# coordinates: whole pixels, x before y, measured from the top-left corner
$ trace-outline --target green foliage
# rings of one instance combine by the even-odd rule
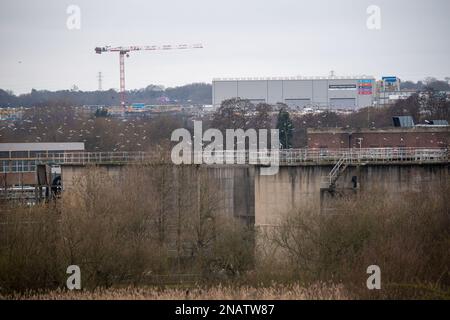
[[[108,115],[108,110],[104,108],[101,108],[97,109],[95,113],[95,117],[99,118],[100,117],[107,117]]]
[[[277,127],[276,127],[279,131],[279,138],[282,150],[283,149],[288,149],[292,148],[292,140],[294,128],[292,121],[290,118],[289,112],[284,108],[281,108],[278,115],[277,123]]]

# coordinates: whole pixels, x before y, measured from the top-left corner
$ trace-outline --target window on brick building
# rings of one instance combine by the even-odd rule
[[[9,151],[1,151],[0,154],[0,158],[9,158],[10,154],[9,156]]]
[[[11,154],[11,158],[28,158],[28,151],[12,151]]]

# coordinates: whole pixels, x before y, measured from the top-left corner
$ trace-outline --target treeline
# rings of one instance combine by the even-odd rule
[[[172,131],[178,128],[185,127],[185,118],[178,116],[162,116],[150,119],[132,118],[126,121],[120,118],[99,116],[81,112],[70,106],[56,105],[43,107],[33,107],[25,111],[22,119],[7,123],[0,123],[0,143],[27,142],[84,142],[87,151],[145,151],[154,150],[157,146],[166,144],[170,139]]]
[[[178,128],[184,128],[193,131],[191,118],[182,115],[176,116],[162,116],[150,119],[142,118],[133,118],[126,121],[118,118],[77,112],[76,108],[57,102],[53,102],[44,107],[34,107],[26,110],[21,120],[0,125],[0,142],[71,142],[78,141],[85,142],[86,150],[93,151],[147,151],[152,150],[157,146],[167,146],[170,142],[171,133]],[[307,128],[333,127],[338,128],[373,128],[392,127],[392,116],[408,115],[413,117],[415,123],[425,123],[425,120],[433,120],[442,119],[450,122],[450,102],[443,94],[433,91],[421,94],[416,94],[405,100],[400,100],[394,105],[381,108],[364,108],[349,114],[342,114],[331,111],[298,115],[289,112],[287,108],[283,109],[283,113],[274,112],[272,106],[265,104],[254,105],[249,100],[235,99],[225,100],[215,114],[209,119],[203,119],[203,129],[214,128],[222,130],[227,129],[268,129],[277,128],[283,130],[288,134],[281,135],[288,138],[283,145],[287,147],[302,148],[307,146]]]
[[[431,77],[427,77],[429,78],[426,78],[422,81],[415,82],[411,81],[407,81],[401,82],[400,88],[403,90],[414,90],[421,91],[427,89],[425,88],[430,88],[437,91],[450,91],[450,86],[448,82],[449,81],[439,80],[438,79]],[[446,80],[448,79],[447,77]]]
[[[80,91],[75,87],[70,90],[63,90],[53,91],[32,89],[30,93],[16,95],[11,91],[0,89],[0,107],[17,107],[46,106],[55,102],[65,105],[77,106],[88,105],[102,105],[109,106],[120,105],[120,97],[119,92],[113,89],[102,91]],[[212,89],[210,84],[204,83],[195,83],[177,87],[167,88],[155,85],[150,85],[145,88],[126,91],[127,102],[131,103],[138,102],[148,104],[162,104],[166,103],[179,104],[190,104],[199,105],[212,103]],[[431,90],[438,91],[450,91],[450,86],[447,81],[440,80],[430,77],[417,82],[407,81],[401,82],[401,89],[406,90],[427,91]]]
[[[20,107],[45,106],[52,104],[56,101],[61,104],[74,106],[91,105],[100,105],[111,106],[120,105],[120,97],[119,93],[113,89],[102,91],[81,91],[75,88],[70,90],[61,90],[57,91],[39,90],[32,89],[30,93],[15,95],[14,93],[0,89],[0,107]],[[131,103],[160,104],[164,103],[179,104],[211,104],[212,98],[211,84],[201,83],[195,83],[182,86],[170,88],[164,88],[159,86],[151,85],[141,89],[127,91],[126,96],[127,102]]]
[[[284,147],[302,148],[307,146],[307,128],[378,128],[393,127],[393,116],[411,116],[416,124],[423,123],[427,120],[446,120],[450,122],[450,101],[446,95],[429,87],[423,91],[413,95],[404,100],[398,100],[394,105],[377,108],[369,107],[360,109],[351,113],[338,113],[332,110],[319,113],[296,114],[290,113],[287,106],[279,105],[283,111],[274,114],[272,106],[262,103],[255,105],[248,100],[236,99],[225,100],[213,117],[210,127],[223,130],[227,128],[235,129],[239,128],[246,129],[252,128],[257,129],[264,129],[276,128],[280,130],[280,141]],[[284,142],[282,137],[287,137]]]
[[[411,116],[415,124],[426,123],[427,120],[446,120],[450,123],[450,100],[444,95],[436,91],[429,89],[429,91],[414,95],[404,100],[399,100],[393,105],[380,108],[374,108],[372,107],[359,109],[358,111],[348,114],[339,114],[331,111],[318,114],[308,114],[297,117],[293,117],[294,132],[293,137],[293,143],[294,147],[302,147],[307,145],[306,128],[313,128],[329,127],[342,128],[374,128],[393,127],[393,122],[392,117],[397,116]]]

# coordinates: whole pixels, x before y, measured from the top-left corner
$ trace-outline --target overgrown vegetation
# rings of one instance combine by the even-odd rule
[[[218,187],[205,168],[157,164],[140,167],[130,167],[121,173],[106,172],[94,167],[76,181],[60,203],[49,203],[30,207],[2,208],[0,215],[0,294],[22,293],[27,290],[51,290],[65,287],[67,265],[75,264],[81,266],[84,289],[110,288],[109,295],[116,287],[135,286],[129,291],[116,291],[131,296],[143,285],[212,286],[223,283],[237,292],[243,287],[255,288],[257,297],[267,291],[270,298],[277,290],[273,282],[282,284],[281,293],[293,287],[310,288],[319,284],[333,288],[345,288],[345,294],[338,290],[336,296],[350,298],[449,298],[450,233],[448,184],[436,189],[399,196],[394,200],[382,193],[361,194],[360,198],[334,199],[335,215],[319,215],[317,208],[302,208],[286,215],[277,227],[257,230],[222,212],[225,200]],[[156,119],[122,119],[78,113],[72,106],[54,103],[53,105],[28,109],[22,122],[11,123],[0,128],[0,142],[43,142],[84,141],[89,151],[142,151],[167,149],[172,130],[182,127],[189,128],[191,122],[181,117],[160,117]],[[415,95],[388,108],[365,109],[346,115],[329,112],[301,115],[284,115],[289,119],[286,137],[286,147],[305,147],[307,127],[389,127],[392,115],[411,115],[417,123],[426,119],[449,119],[449,101],[437,93],[431,91],[425,95]],[[252,105],[248,100],[232,99],[224,102],[210,122],[205,121],[204,130],[211,126],[220,129],[273,128],[276,124],[272,107],[265,104]],[[369,291],[366,287],[366,267],[373,264],[380,265],[382,272],[382,291]],[[228,296],[227,289],[215,291],[210,289],[220,295]],[[294,297],[321,297],[302,293]],[[153,296],[155,292],[150,289],[143,296]],[[325,290],[323,298],[335,296]],[[237,297],[248,297],[243,292]]]
[[[215,292],[211,298],[229,298],[233,289],[237,298],[270,297],[298,298],[420,298],[450,299],[450,219],[449,184],[443,184],[437,189],[405,194],[394,199],[380,192],[362,193],[358,196],[334,199],[334,214],[319,214],[317,208],[300,208],[282,217],[278,225],[258,230],[222,213],[224,199],[210,174],[203,168],[155,164],[142,167],[131,167],[120,173],[108,173],[95,167],[76,180],[60,204],[50,203],[28,208],[18,207],[2,211],[0,246],[0,294],[10,297],[27,292],[23,297],[36,298],[66,297],[70,298],[85,297],[177,297],[187,289],[198,292],[187,298],[206,298],[209,292]],[[66,267],[73,264],[80,265],[84,294],[65,293]],[[381,268],[382,290],[367,290],[367,266],[376,264]],[[56,290],[52,293],[32,293]],[[119,178],[121,187],[116,186]]]
[[[196,275],[195,279],[214,281],[230,279],[252,267],[252,229],[239,221],[221,214],[222,200],[207,172],[203,169],[194,167],[188,168],[157,164],[137,168],[131,167],[117,177],[94,167],[86,174],[76,179],[60,204],[49,203],[30,208],[12,208],[2,214],[0,253],[0,287],[5,291],[37,289],[48,289],[65,286],[65,268],[76,263],[83,271],[83,287],[91,289],[116,285],[160,282],[161,275],[171,282],[171,274]],[[120,179],[121,188],[116,187]]]
[[[54,300],[80,299],[87,300],[93,299],[110,300],[114,299],[137,300],[178,300],[189,299],[212,300],[218,299],[223,300],[260,300],[265,299],[276,300],[280,299],[285,300],[316,299],[350,299],[343,286],[331,286],[327,284],[319,284],[309,287],[301,286],[297,284],[291,285],[273,285],[269,287],[235,286],[226,286],[219,285],[212,287],[204,287],[200,286],[186,288],[181,286],[174,288],[169,287],[165,288],[140,286],[141,287],[111,288],[107,289],[101,288],[91,291],[69,291],[59,289],[49,292],[34,292],[16,293],[7,297],[13,299]]]
[[[160,116],[153,119],[130,119],[126,120],[112,117],[98,117],[93,114],[85,113],[71,106],[54,104],[50,106],[26,110],[22,120],[0,125],[0,143],[5,142],[11,143],[18,142],[84,142],[87,151],[145,151],[154,150],[157,146],[164,145],[170,142],[171,131],[184,126],[185,119],[180,116]]]
[[[409,193],[393,198],[380,191],[362,195],[355,200],[354,196],[335,200],[333,214],[318,214],[316,209],[303,209],[292,212],[283,218],[279,226],[269,232],[266,238],[274,244],[277,255],[286,258],[277,262],[281,265],[275,266],[275,270],[285,270],[283,277],[289,281],[297,280],[306,283],[329,281],[343,284],[355,297],[370,298],[450,298],[450,254],[448,250],[450,246],[450,203],[448,199],[450,189],[448,184],[444,184],[440,190],[424,190],[420,193]],[[366,283],[367,275],[365,271],[369,265],[377,265],[381,268],[382,278],[382,290],[367,290]],[[273,251],[268,259],[273,259]]]
[[[170,137],[173,130],[183,127],[193,132],[193,116],[183,114],[150,118],[140,117],[125,119],[105,115],[100,109],[96,114],[75,108],[65,100],[44,101],[42,105],[25,110],[22,119],[3,123],[0,127],[0,142],[85,142],[85,148],[89,151],[149,151],[158,146],[167,146],[170,142]],[[428,90],[412,96],[405,100],[400,100],[392,106],[380,108],[363,108],[348,114],[337,113],[332,111],[302,114],[290,112],[286,106],[279,105],[282,111],[280,114],[270,105],[263,103],[255,105],[247,100],[235,98],[223,101],[221,107],[209,117],[201,118],[204,130],[215,128],[223,131],[227,129],[280,129],[280,140],[284,147],[303,148],[307,146],[306,128],[332,127],[337,128],[373,128],[392,127],[392,116],[411,115],[416,123],[423,123],[427,120],[443,119],[450,121],[450,100],[438,91]],[[277,116],[281,117],[279,122]]]

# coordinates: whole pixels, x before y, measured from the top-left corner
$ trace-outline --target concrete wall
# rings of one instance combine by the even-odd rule
[[[267,93],[268,87],[267,81],[237,81],[237,96],[240,97],[240,96],[245,97],[250,100],[262,100],[262,102],[267,102]]]
[[[312,166],[299,166],[281,167],[278,175],[270,176],[262,176],[255,172],[255,224],[260,226],[276,224],[278,219],[285,213],[295,208],[310,208],[319,212],[321,206],[329,207],[326,201],[321,203],[321,179],[330,172],[332,166]],[[450,180],[450,166],[446,164],[431,164],[427,165],[375,165],[353,166],[348,167],[337,182],[337,190],[352,190],[352,177],[356,175],[360,189],[355,190],[360,196],[369,195],[376,191],[383,192],[388,198],[408,192],[420,192],[429,188],[437,188],[442,182]]]
[[[237,81],[217,81],[213,83],[212,91],[213,105],[216,106],[220,106],[221,102],[224,100],[229,99],[233,97],[238,97]]]
[[[321,199],[321,185],[322,177],[327,175],[333,167],[328,165],[320,166],[316,165],[288,166],[280,167],[278,175],[268,176],[260,176],[258,167],[240,165],[224,166],[207,167],[208,174],[216,183],[213,192],[221,195],[220,211],[224,214],[233,215],[260,226],[276,224],[281,215],[295,208],[311,208],[319,212],[320,206],[328,206]],[[387,197],[394,197],[405,192],[420,192],[429,188],[434,188],[443,182],[450,179],[450,164],[430,164],[426,165],[375,165],[349,166],[337,182],[337,190],[352,190],[352,177],[356,175],[359,186],[357,191],[360,196],[369,195],[376,190],[380,190],[385,193]],[[85,173],[85,167],[79,166],[62,166],[62,181],[65,192],[69,192],[73,185],[73,180]],[[101,166],[107,172],[118,179],[118,187],[120,187],[120,175],[123,170],[124,166]],[[198,166],[184,166],[195,176]]]
[[[220,213],[240,218],[253,225],[254,222],[254,176],[255,168],[251,166],[241,165],[235,165],[233,166],[208,166],[206,171],[211,180],[211,192],[218,196],[219,201],[218,206]],[[87,173],[87,167],[83,166],[69,165],[61,165],[61,174],[64,193],[70,192],[80,178]],[[100,165],[99,168],[118,181],[116,186],[120,187],[120,182],[126,172],[125,166],[119,165]],[[188,170],[185,176],[195,179],[199,166],[193,165],[191,166],[184,166],[183,170]],[[180,177],[180,170],[181,166],[173,166],[173,177],[174,181]]]

